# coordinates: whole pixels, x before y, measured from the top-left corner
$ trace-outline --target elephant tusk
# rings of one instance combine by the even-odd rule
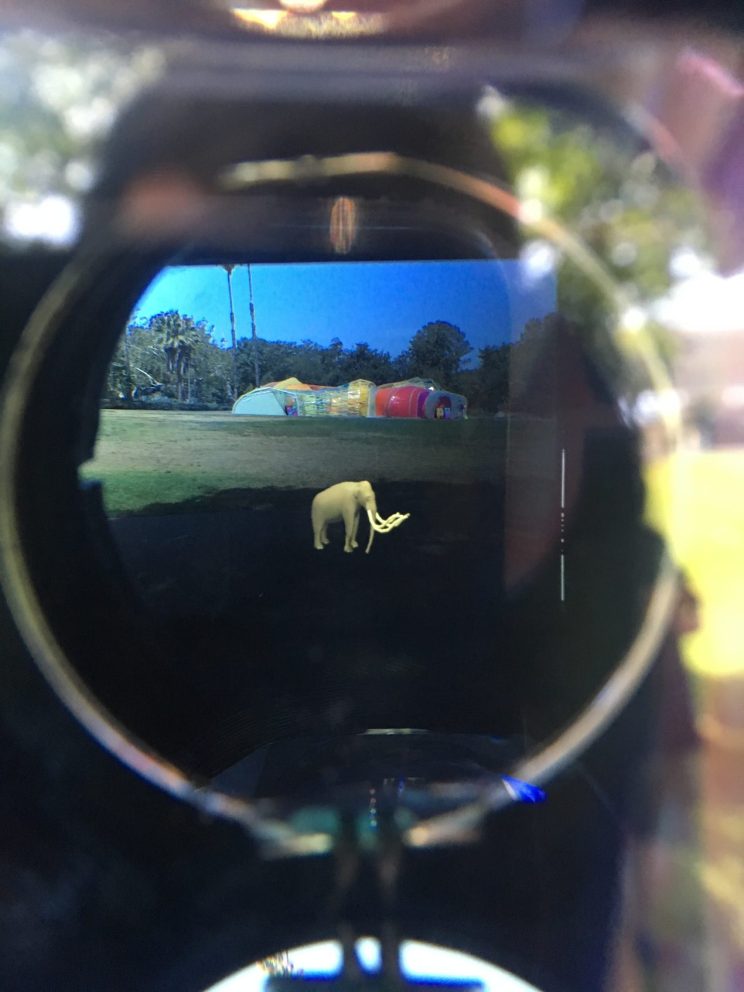
[[[406,514],[403,514],[396,512],[389,517],[385,522],[389,529],[392,529],[398,526],[410,517],[410,513]]]
[[[373,516],[370,510],[368,508],[367,512],[370,525],[370,530],[368,542],[365,552],[367,555],[370,552],[376,528],[375,525]]]
[[[383,520],[378,525],[374,526],[378,533],[388,533],[410,517],[410,514],[404,514],[396,513]]]
[[[378,522],[376,522],[371,510],[367,509],[367,513],[370,525],[370,536],[366,551],[368,554],[371,547],[374,533],[388,533],[409,518],[411,514],[403,514],[396,512],[387,518],[383,518],[377,513]]]

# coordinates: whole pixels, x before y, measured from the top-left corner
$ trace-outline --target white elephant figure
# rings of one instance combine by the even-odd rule
[[[407,519],[409,515],[393,514],[390,518],[384,519],[378,514],[375,494],[369,481],[346,481],[331,486],[315,495],[312,502],[311,514],[315,550],[322,550],[329,542],[327,531],[328,524],[343,520],[345,527],[345,537],[344,552],[351,553],[358,545],[356,538],[358,527],[360,510],[364,508],[370,523],[370,536],[366,551],[370,550],[374,533],[386,533]]]

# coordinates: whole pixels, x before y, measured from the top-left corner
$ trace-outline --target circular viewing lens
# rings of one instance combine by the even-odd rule
[[[485,813],[507,802],[540,800],[540,786],[592,741],[630,697],[652,660],[675,590],[663,535],[664,464],[676,441],[677,406],[663,357],[664,332],[583,242],[548,214],[536,190],[544,180],[525,163],[518,194],[459,170],[384,153],[322,159],[240,164],[221,176],[234,215],[229,237],[135,250],[126,245],[74,262],[28,326],[6,397],[2,459],[11,490],[0,515],[9,598],[43,669],[85,724],[125,761],[171,790],[242,821],[284,853],[327,850],[349,822],[372,844],[382,825],[394,823],[411,845],[466,838]],[[391,177],[407,192],[399,206],[364,196],[360,183]],[[273,218],[258,249],[250,212]],[[68,417],[57,411],[74,384],[79,398]],[[633,246],[616,247],[617,266],[627,265]]]

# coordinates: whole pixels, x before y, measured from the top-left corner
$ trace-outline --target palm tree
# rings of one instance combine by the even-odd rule
[[[149,323],[150,328],[156,335],[166,359],[166,370],[175,376],[178,402],[183,402],[183,383],[189,372],[194,349],[197,342],[197,334],[192,318],[183,316],[176,311],[170,311],[153,316]]]

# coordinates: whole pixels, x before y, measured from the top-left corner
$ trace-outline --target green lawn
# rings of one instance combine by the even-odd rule
[[[134,513],[152,505],[176,504],[222,490],[272,487],[322,488],[343,479],[452,481],[496,478],[501,471],[504,437],[503,424],[492,419],[445,422],[354,418],[245,418],[223,413],[205,413],[103,410],[94,459],[82,467],[83,478],[103,481],[107,511],[112,514]]]
[[[112,514],[135,513],[149,506],[178,504],[216,491],[276,486],[320,488],[345,478],[368,478],[375,483],[392,480],[497,479],[504,443],[504,422],[491,419],[450,422],[317,418],[239,418],[230,414],[103,410],[95,458],[83,467],[83,476],[103,480],[107,511]],[[744,587],[744,450],[725,449],[701,452],[685,451],[649,471],[650,515],[670,537],[676,560],[686,569],[702,600],[702,630],[685,640],[690,666],[701,673],[720,674],[744,673],[744,650],[741,646],[741,604]]]
[[[321,488],[346,478],[368,478],[374,483],[395,480],[455,481],[476,479],[497,480],[503,463],[504,422],[492,419],[446,422],[349,418],[240,418],[227,413],[203,413],[105,410],[102,416],[94,460],[83,466],[83,477],[103,480],[107,511],[113,515],[137,512],[149,506],[176,504],[223,490],[271,487]],[[699,452],[685,451],[649,470],[650,517],[670,539],[675,558],[686,569],[702,600],[702,630],[686,639],[687,656],[692,669],[709,674],[744,673],[740,615],[744,584],[744,450],[725,449]]]

